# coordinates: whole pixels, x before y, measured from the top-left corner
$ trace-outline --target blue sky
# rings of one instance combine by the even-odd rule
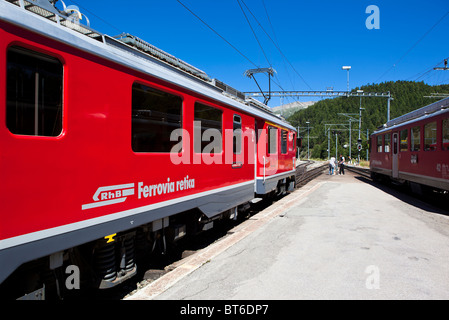
[[[344,65],[350,65],[350,88],[378,82],[402,80],[422,80],[431,85],[449,83],[449,71],[429,71],[449,56],[449,0],[407,1],[348,0],[332,1],[328,0],[314,1],[274,0],[179,0],[242,53],[240,54],[175,0],[154,1],[150,0],[117,1],[65,0],[66,5],[78,5],[83,13],[89,17],[92,28],[109,35],[116,35],[122,32],[131,33],[191,64],[206,72],[210,77],[218,79],[241,91],[258,91],[255,82],[243,75],[246,69],[272,66],[277,72],[271,90],[325,90],[329,87],[339,90],[347,90],[347,73],[340,68]],[[365,12],[368,5],[376,5],[379,9],[379,29],[368,29],[365,23],[370,14]],[[262,75],[255,75],[263,89],[268,89],[268,79]],[[280,105],[279,99],[272,99],[270,106]],[[300,98],[301,102],[312,98]],[[285,99],[284,104],[294,100]]]

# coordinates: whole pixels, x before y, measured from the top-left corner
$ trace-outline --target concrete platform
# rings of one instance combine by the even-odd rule
[[[449,299],[449,212],[436,208],[346,171],[345,176],[334,176],[324,175],[284,198],[240,225],[218,242],[178,263],[177,268],[128,298],[132,300],[161,299],[192,300],[199,299],[233,300],[246,299],[280,299],[284,300],[299,299]]]

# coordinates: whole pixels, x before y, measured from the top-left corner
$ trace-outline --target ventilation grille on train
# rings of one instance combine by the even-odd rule
[[[216,87],[219,88],[225,92],[240,99],[244,101],[245,100],[245,96],[244,93],[241,92],[216,79],[213,79],[213,82]]]
[[[209,82],[211,80],[207,74],[199,69],[187,63],[160,49],[137,37],[127,33],[123,33],[114,37],[114,38],[139,50],[149,54],[155,57],[160,60],[164,61],[171,65],[176,67],[197,77]]]

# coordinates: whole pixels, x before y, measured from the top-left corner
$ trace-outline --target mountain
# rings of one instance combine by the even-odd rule
[[[324,131],[330,127],[324,124],[340,124],[340,134],[338,138],[338,152],[348,155],[349,151],[342,147],[349,144],[349,118],[338,113],[350,113],[356,115],[350,115],[356,120],[351,123],[352,140],[351,147],[352,158],[357,157],[356,147],[358,135],[358,125],[360,102],[362,109],[361,137],[363,149],[361,153],[362,158],[366,158],[367,142],[367,129],[370,135],[377,128],[387,122],[387,99],[375,97],[338,97],[338,98],[322,100],[305,109],[298,110],[286,119],[293,125],[300,128],[299,136],[305,138],[303,141],[307,141],[307,127],[306,121],[310,121],[309,141],[310,153],[312,158],[328,159],[328,133]],[[440,100],[435,98],[428,98],[433,93],[449,93],[449,84],[434,86],[427,85],[423,82],[398,81],[376,84],[369,84],[360,88],[355,88],[351,91],[362,90],[366,92],[390,92],[393,98],[390,108],[390,119],[392,119],[427,105]],[[330,141],[330,154],[335,156],[335,135],[331,135]],[[302,155],[307,154],[307,143],[303,144]]]
[[[286,118],[290,117],[292,115],[296,112],[302,109],[305,109],[314,104],[317,101],[312,101],[304,102],[296,101],[291,103],[275,107],[272,108],[272,111],[276,114],[284,116]]]

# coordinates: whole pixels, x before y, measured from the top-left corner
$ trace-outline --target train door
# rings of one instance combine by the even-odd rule
[[[238,169],[242,168],[245,161],[244,155],[242,127],[242,119],[240,115],[234,114],[233,117],[233,159],[232,168],[237,169]]]
[[[394,178],[398,178],[398,150],[399,148],[398,143],[399,145],[398,133],[396,132],[397,133],[393,133],[393,141],[392,160],[392,177]]]
[[[258,151],[259,146],[258,145],[259,141],[259,137],[258,122],[256,118],[255,120],[255,124],[254,128],[255,132],[255,140],[254,159],[254,187],[256,192],[257,186],[257,179],[258,161]]]

